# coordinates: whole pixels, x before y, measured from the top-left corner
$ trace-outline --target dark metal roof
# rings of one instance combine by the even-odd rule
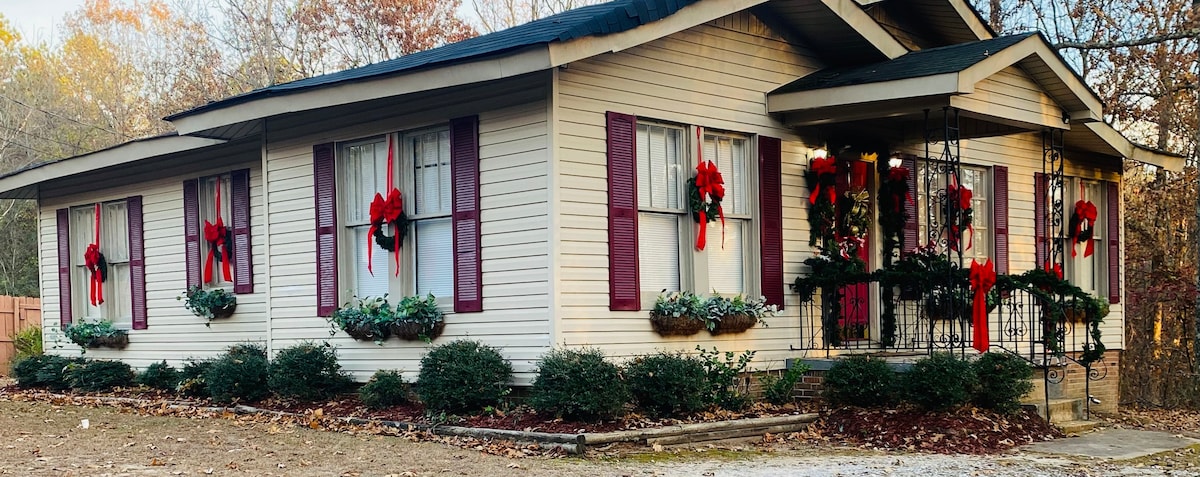
[[[960,72],[982,61],[992,54],[1014,45],[1038,33],[1020,34],[911,52],[895,59],[867,65],[829,68],[813,73],[777,89],[771,94],[816,90],[835,87],[874,83],[931,76],[942,74]]]
[[[606,3],[582,7],[511,28],[374,64],[267,87],[217,101],[166,117],[170,120],[263,98],[288,94],[340,83],[373,79],[433,66],[442,65],[506,53],[532,46],[590,36],[622,32],[666,17],[699,0],[616,0]]]

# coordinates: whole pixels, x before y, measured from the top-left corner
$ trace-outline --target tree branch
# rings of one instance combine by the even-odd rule
[[[1065,41],[1053,45],[1055,49],[1072,49],[1087,50],[1110,49],[1156,44],[1171,41],[1192,38],[1200,36],[1200,28],[1189,29],[1165,34],[1125,40],[1088,42],[1074,41]]]

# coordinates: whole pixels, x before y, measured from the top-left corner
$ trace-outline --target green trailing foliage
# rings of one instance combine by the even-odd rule
[[[538,411],[573,420],[593,421],[615,418],[621,414],[625,405],[631,398],[617,366],[605,360],[603,353],[596,349],[579,350],[554,350],[543,356],[539,362],[537,376],[533,382],[529,403]]]
[[[795,387],[810,369],[808,365],[800,363],[795,363],[780,375],[769,374],[764,376],[760,379],[763,395],[763,399],[769,403],[777,405],[781,405],[793,402],[793,395]]]
[[[374,409],[379,409],[410,403],[410,389],[399,370],[378,370],[367,383],[362,386],[359,391],[360,400],[368,407]]]
[[[357,298],[335,310],[328,320],[330,324],[330,336],[336,335],[339,330],[344,331],[357,340],[370,340],[381,346],[390,335],[389,325],[395,320],[395,312],[386,296],[382,297]]]
[[[975,396],[979,383],[975,370],[971,363],[950,353],[939,352],[917,361],[912,370],[904,375],[906,397],[908,401],[926,410],[937,411],[955,408],[968,403]]]
[[[88,360],[83,362],[69,364],[66,368],[65,377],[71,389],[87,392],[98,392],[107,391],[117,388],[131,387],[134,383],[136,374],[132,367],[124,362],[109,360]]]
[[[15,334],[13,338],[15,353],[14,359],[18,359],[31,356],[43,355],[43,336],[42,329],[36,326],[32,326],[23,329]]]
[[[490,406],[497,406],[510,391],[508,384],[512,374],[512,365],[494,348],[475,341],[459,340],[435,347],[422,359],[417,383],[417,394],[428,409],[435,412],[456,413],[473,413]]]
[[[243,344],[230,347],[226,353],[211,362],[203,377],[207,392],[214,401],[222,403],[241,402],[253,402],[265,398],[269,393],[268,381],[269,365],[264,347],[252,344]]]
[[[999,353],[989,352],[982,355],[973,364],[979,383],[978,390],[973,399],[974,403],[983,408],[992,409],[1004,413],[1015,413],[1021,409],[1020,399],[1031,391],[1033,387],[1032,381],[1033,369],[1025,360],[1018,356],[1007,353]]]
[[[832,405],[844,405],[864,407],[884,406],[894,403],[898,397],[896,373],[884,360],[863,355],[854,355],[838,361],[825,374],[823,395]]]
[[[650,415],[659,417],[682,416],[704,410],[707,406],[711,389],[707,381],[707,374],[704,363],[700,359],[679,353],[660,352],[654,355],[636,358],[626,366],[626,379],[637,407]]]
[[[221,288],[215,288],[207,290],[199,286],[191,286],[182,296],[178,296],[176,300],[184,300],[184,307],[197,316],[207,319],[206,326],[211,326],[212,319],[230,317],[236,308],[237,303],[236,296]]]
[[[165,360],[160,362],[151,364],[142,372],[138,375],[136,380],[137,384],[150,388],[165,391],[175,391],[180,383],[180,372],[165,362]]]
[[[123,348],[128,342],[128,333],[124,330],[115,328],[111,321],[99,321],[97,322],[76,322],[66,327],[63,332],[69,340],[83,349],[102,347]]]
[[[699,353],[699,358],[705,369],[705,382],[708,387],[706,399],[709,405],[728,410],[738,411],[748,407],[751,401],[747,382],[740,379],[747,369],[755,354],[755,351],[745,351],[738,355],[731,351],[726,352],[722,355],[715,347],[710,351],[697,346],[696,349]]]
[[[353,382],[343,371],[338,361],[335,349],[328,344],[319,344],[305,342],[280,350],[270,365],[269,387],[271,391],[280,397],[308,401],[326,400],[348,389]]]

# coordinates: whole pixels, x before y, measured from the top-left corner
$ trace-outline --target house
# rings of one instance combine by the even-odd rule
[[[131,330],[125,350],[89,350],[89,356],[121,359],[137,366],[214,355],[233,342],[262,342],[273,352],[302,340],[328,340],[338,347],[342,364],[362,380],[381,367],[415,372],[428,344],[420,342],[359,342],[331,329],[325,317],[355,296],[435,295],[447,314],[445,333],[433,343],[468,337],[499,347],[513,362],[519,383],[530,381],[538,357],[555,346],[594,346],[617,358],[671,349],[757,350],[756,367],[780,369],[787,358],[833,354],[857,349],[929,352],[941,345],[966,350],[972,333],[965,322],[933,334],[934,321],[915,311],[886,345],[880,341],[879,286],[864,283],[842,309],[856,336],[822,337],[820,300],[805,304],[786,285],[809,271],[811,190],[804,177],[819,149],[834,149],[843,172],[852,169],[873,196],[895,160],[912,172],[907,243],[947,237],[938,198],[954,181],[973,189],[974,230],[962,261],[991,259],[1001,272],[1017,273],[1053,261],[1077,285],[1112,303],[1102,329],[1106,363],[1116,363],[1123,345],[1120,181],[1123,159],[1180,170],[1182,158],[1133,145],[1103,122],[1101,102],[1038,33],[997,38],[964,0],[615,0],[398,59],[249,92],[170,116],[176,132],[14,172],[0,179],[0,197],[38,200],[41,278],[47,349],[78,351],[58,333],[62,324],[103,318]],[[768,325],[736,334],[663,337],[653,333],[647,311],[663,289],[763,296],[783,309]],[[724,219],[707,225],[705,250],[694,247],[699,231],[689,213],[685,182],[700,161],[712,160],[725,177]],[[409,225],[395,255],[372,244],[368,204],[392,182],[402,191]],[[239,298],[236,314],[207,326],[176,299],[191,285],[226,288]],[[1062,230],[1076,198],[1096,205],[1095,254],[1072,259]],[[1038,326],[1007,326],[998,312],[991,330],[995,346],[1035,352]],[[219,217],[230,226],[231,255],[205,278],[209,251],[203,224]],[[97,241],[109,264],[103,304],[92,305],[85,252]],[[872,196],[862,256],[874,270],[884,261],[878,223],[892,212],[877,210]]]

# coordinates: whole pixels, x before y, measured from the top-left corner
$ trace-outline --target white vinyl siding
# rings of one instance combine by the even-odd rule
[[[412,238],[415,266],[413,281],[416,295],[422,296],[433,294],[443,303],[450,303],[453,295],[453,240],[450,214],[452,210],[452,172],[450,160],[450,141],[448,128],[406,135],[407,159],[411,165],[405,168],[411,171],[415,193],[412,219],[414,233]]]
[[[199,213],[201,257],[202,263],[206,261],[211,248],[209,242],[205,239],[204,230],[206,222],[215,224],[217,219],[216,202],[216,188],[219,180],[221,190],[220,197],[220,216],[224,225],[228,231],[232,231],[232,216],[230,188],[230,177],[227,173],[220,176],[210,176],[199,179]],[[232,289],[232,283],[226,282],[221,272],[220,251],[214,256],[212,281],[205,284],[205,287],[220,287]],[[234,255],[230,252],[229,259],[231,263],[231,274],[236,272],[236,267],[232,266]]]
[[[707,257],[708,290],[725,295],[735,295],[749,290],[747,267],[749,261],[746,256],[748,249],[744,246],[749,240],[746,235],[750,233],[750,196],[747,140],[741,138],[713,135],[705,135],[703,160],[713,162],[721,173],[724,181],[725,195],[721,205],[725,215],[723,226],[720,220],[708,224],[705,253]]]
[[[100,251],[107,264],[107,278],[103,283],[103,303],[94,306],[90,301],[91,285],[91,272],[87,269],[84,257],[87,248],[95,239],[95,204],[71,208],[70,228],[72,237],[70,247],[72,254],[72,298],[76,321],[83,319],[91,321],[110,321],[120,328],[129,329],[132,325],[129,265],[127,213],[124,201],[101,203],[100,240]]]
[[[639,250],[639,276],[644,302],[662,291],[679,291],[683,288],[681,251],[687,249],[680,230],[690,218],[688,214],[684,172],[686,167],[684,129],[678,127],[646,124],[637,124],[637,176],[639,216],[638,230]]]
[[[342,176],[342,192],[339,202],[340,214],[345,231],[342,235],[339,258],[343,260],[343,276],[349,281],[343,288],[349,294],[342,297],[343,303],[353,297],[381,297],[390,292],[390,278],[394,275],[392,255],[377,247],[370,233],[370,205],[376,193],[386,194],[387,167],[387,141],[379,139],[346,144],[339,148]],[[395,231],[387,230],[389,234]]]

